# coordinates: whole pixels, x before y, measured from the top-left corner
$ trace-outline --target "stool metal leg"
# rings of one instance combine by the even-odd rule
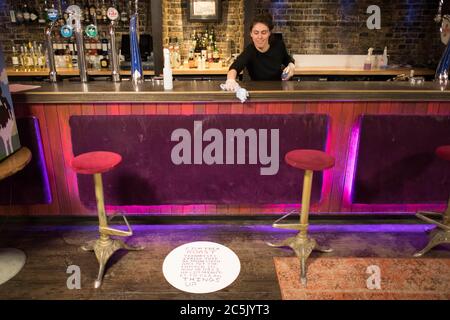
[[[306,285],[307,281],[307,259],[313,250],[317,250],[323,252],[330,252],[333,250],[316,245],[318,243],[313,239],[308,237],[307,231],[308,231],[309,214],[311,191],[312,187],[313,171],[306,169],[304,177],[302,197],[302,202],[300,218],[300,223],[294,227],[300,231],[296,236],[288,238],[280,243],[274,244],[268,243],[274,247],[281,247],[286,246],[293,249],[300,261],[300,280],[303,285]],[[278,224],[273,226],[283,228],[283,224]],[[295,225],[289,224],[289,229]]]
[[[139,246],[135,247],[126,244],[121,240],[115,239],[111,239],[109,235],[124,236],[128,236],[132,235],[131,227],[129,225],[125,217],[123,217],[128,227],[129,231],[117,230],[109,227],[105,211],[102,178],[101,174],[94,174],[94,182],[97,206],[99,222],[99,229],[100,235],[99,239],[87,243],[87,244],[81,248],[86,251],[94,251],[99,263],[99,270],[97,279],[94,286],[95,288],[99,288],[101,286],[106,265],[110,257],[119,249],[136,250],[141,250],[144,248]]]
[[[418,257],[422,256],[430,250],[436,246],[442,244],[450,244],[450,198],[449,196],[448,204],[446,209],[444,213],[443,212],[442,222],[429,218],[424,214],[431,213],[437,214],[433,212],[420,212],[416,214],[417,217],[426,222],[436,225],[436,226],[433,230],[430,235],[430,240],[428,244],[424,248],[418,252],[414,254],[414,257]]]

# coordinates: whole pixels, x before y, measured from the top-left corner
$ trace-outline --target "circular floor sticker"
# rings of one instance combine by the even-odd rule
[[[184,244],[171,251],[164,260],[163,267],[163,273],[167,281],[176,288],[183,291],[193,293],[208,293],[220,290],[228,286],[238,277],[240,270],[240,262],[238,257],[233,251],[226,247],[217,243],[201,241]]]

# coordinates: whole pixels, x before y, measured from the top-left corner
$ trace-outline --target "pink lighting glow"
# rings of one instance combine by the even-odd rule
[[[350,137],[349,148],[348,160],[346,168],[345,177],[344,191],[343,196],[343,202],[345,206],[351,206],[352,202],[352,197],[353,185],[356,167],[357,162],[356,159],[358,153],[360,130],[361,122],[361,118],[358,119],[353,126]]]

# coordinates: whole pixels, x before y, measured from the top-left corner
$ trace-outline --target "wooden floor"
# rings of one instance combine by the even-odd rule
[[[142,224],[136,220],[131,220],[135,234],[128,240],[128,243],[145,245],[144,251],[136,252],[119,251],[113,257],[106,274],[103,285],[100,289],[94,289],[93,285],[99,267],[93,253],[85,252],[79,248],[87,241],[96,238],[97,232],[95,221],[84,222],[80,219],[49,222],[42,218],[32,221],[19,221],[0,216],[0,247],[15,247],[26,251],[27,259],[25,267],[15,278],[0,286],[0,299],[189,299],[226,299],[276,300],[281,299],[279,287],[275,272],[273,257],[280,256],[292,256],[292,252],[287,249],[270,248],[265,242],[281,240],[295,233],[295,231],[272,229],[270,220],[212,220],[157,222]],[[236,281],[223,290],[208,294],[189,294],[172,287],[165,279],[162,272],[162,264],[167,254],[176,247],[191,241],[213,241],[227,246],[237,254],[241,262],[241,272]],[[322,244],[328,245],[334,248],[334,252],[326,255],[348,257],[409,257],[427,243],[427,235],[424,231],[430,227],[414,223],[397,226],[387,222],[382,225],[365,224],[351,225],[339,223],[325,224],[311,224],[311,234]],[[68,265],[78,265],[81,269],[81,290],[67,290],[66,281],[69,276],[66,272]],[[450,246],[441,246],[429,253],[427,257],[450,257]]]

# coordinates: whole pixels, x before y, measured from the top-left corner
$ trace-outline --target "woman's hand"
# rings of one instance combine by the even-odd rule
[[[287,75],[285,76],[283,76],[282,79],[284,81],[289,80],[293,75],[294,77],[295,66],[292,62],[290,63],[289,63],[287,67],[283,70],[283,74]]]
[[[225,83],[224,89],[228,91],[234,91],[234,92],[240,87],[239,85],[235,79],[227,79]]]

